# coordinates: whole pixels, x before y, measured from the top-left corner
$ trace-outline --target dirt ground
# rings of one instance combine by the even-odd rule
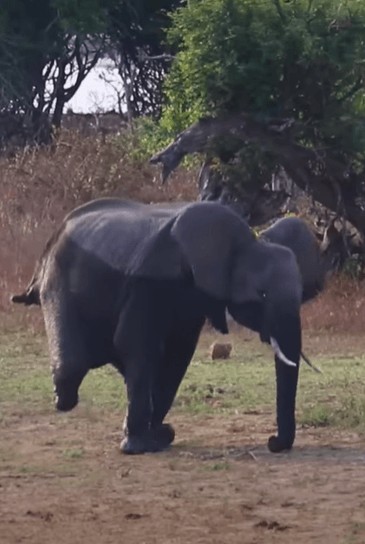
[[[273,430],[268,423],[268,416],[254,413],[243,416],[171,416],[177,432],[175,445],[165,453],[132,457],[122,456],[118,450],[120,422],[116,415],[100,417],[91,412],[85,417],[42,414],[16,417],[2,427],[1,437],[0,506],[0,544],[26,543],[31,544],[111,544],[126,542],[143,544],[166,543],[172,544],[193,543],[297,543],[363,544],[365,540],[365,442],[353,434],[330,430],[299,429],[295,450],[288,454],[271,455],[266,448],[266,440]]]

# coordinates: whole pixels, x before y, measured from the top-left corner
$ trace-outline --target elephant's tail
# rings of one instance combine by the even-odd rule
[[[10,300],[14,303],[18,303],[28,305],[40,305],[40,300],[39,289],[37,283],[35,279],[33,279],[30,284],[24,292],[18,295],[12,295]]]
[[[18,295],[12,295],[10,298],[11,302],[26,305],[37,305],[41,306],[40,293],[40,287],[44,274],[47,261],[50,251],[57,240],[64,227],[64,223],[63,222],[59,229],[54,232],[47,242],[40,258],[37,262],[35,268],[32,279],[24,292]]]

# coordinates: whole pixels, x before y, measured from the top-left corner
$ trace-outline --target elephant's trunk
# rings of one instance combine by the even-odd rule
[[[277,418],[278,436],[269,438],[269,448],[273,453],[292,448],[295,436],[295,406],[299,364],[301,352],[301,333],[300,310],[301,292],[287,285],[280,289],[279,282],[275,282],[275,293],[265,293],[261,303],[229,304],[228,311],[237,322],[259,333],[262,341],[273,346],[275,353],[276,378],[277,384]]]
[[[270,438],[268,444],[270,451],[275,452],[279,452],[292,447],[295,437],[295,406],[301,348],[301,327],[299,310],[294,313],[276,314],[275,321],[270,328],[271,337],[275,346],[275,361],[277,392],[276,398],[277,412],[277,420],[278,436],[274,436]]]

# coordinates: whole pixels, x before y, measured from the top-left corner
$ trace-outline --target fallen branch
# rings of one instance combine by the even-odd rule
[[[163,150],[153,156],[150,160],[151,164],[163,163],[162,175],[163,184],[180,163],[185,156],[192,153],[206,152],[216,142],[229,135],[234,137],[243,142],[246,140],[255,141],[261,141],[263,127],[249,116],[243,114],[239,115],[233,115],[217,118],[204,118],[195,123],[190,127],[179,134],[173,142]],[[293,126],[294,121],[291,119],[271,119],[265,127],[274,134],[280,134]]]
[[[353,175],[349,180],[348,171],[348,166],[328,154],[321,154],[318,150],[297,144],[294,140],[294,136],[298,136],[302,127],[291,119],[277,119],[259,120],[246,114],[231,114],[216,118],[203,118],[179,134],[175,140],[163,150],[153,156],[149,161],[153,164],[162,164],[162,182],[164,183],[186,155],[193,153],[208,153],[219,149],[219,143],[228,137],[232,137],[243,146],[248,142],[256,142],[266,151],[272,154],[290,177],[301,189],[311,194],[315,200],[337,213],[339,206],[339,190],[343,205],[343,214],[359,231],[365,234],[365,198],[355,198],[356,188],[360,186],[358,176]]]

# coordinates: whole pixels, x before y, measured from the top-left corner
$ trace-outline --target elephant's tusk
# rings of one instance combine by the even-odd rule
[[[270,343],[277,357],[283,362],[289,366],[296,367],[296,363],[295,363],[291,361],[283,354],[277,341],[272,337],[270,337]]]
[[[316,372],[322,374],[322,370],[311,363],[311,361],[307,358],[303,352],[301,352],[301,356],[304,362],[311,368]]]

